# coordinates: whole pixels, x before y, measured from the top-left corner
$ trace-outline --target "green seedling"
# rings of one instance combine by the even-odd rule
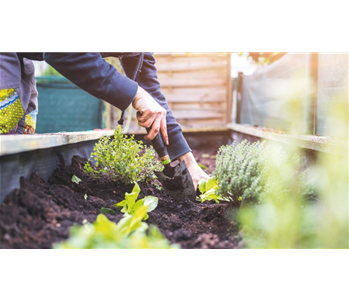
[[[176,244],[170,244],[168,240],[162,235],[156,226],[152,225],[148,228],[148,224],[141,222],[147,212],[147,207],[143,206],[132,215],[126,213],[122,219],[117,224],[108,220],[108,218],[102,214],[98,215],[96,220],[93,224],[86,222],[80,226],[76,225],[71,227],[69,238],[65,241],[54,245],[54,249],[177,249],[180,247]]]
[[[88,197],[87,194],[85,194],[84,197],[85,201]]]
[[[72,178],[72,182],[78,184],[82,181],[82,180],[75,175],[73,175]]]
[[[151,196],[147,196],[142,199],[137,200],[140,190],[139,185],[135,182],[134,188],[133,189],[131,193],[125,193],[125,199],[122,201],[118,203],[113,205],[113,206],[118,207],[122,207],[121,212],[130,214],[134,214],[139,208],[143,206],[147,207],[147,211],[149,212],[155,209],[158,203],[158,198],[156,197]],[[144,220],[148,219],[148,215],[147,214],[143,217],[145,218]]]
[[[212,200],[214,200],[217,204],[221,200],[222,200],[228,201],[224,199],[220,196],[222,195],[218,194],[218,188],[219,188],[217,179],[214,177],[209,177],[209,180],[201,179],[199,182],[198,186],[199,190],[202,194],[199,195],[201,202]]]

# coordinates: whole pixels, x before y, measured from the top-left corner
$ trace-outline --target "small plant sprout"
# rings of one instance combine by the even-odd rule
[[[72,182],[78,184],[82,181],[82,180],[75,175],[73,175],[72,178]]]
[[[208,180],[202,179],[199,182],[199,190],[202,194],[199,195],[201,202],[202,202],[210,200],[214,200],[217,204],[221,200],[229,201],[224,199],[223,200],[222,196],[218,193],[218,188],[219,188],[217,179],[213,176],[208,178]]]
[[[140,190],[139,185],[135,182],[134,188],[133,189],[131,193],[125,193],[125,199],[122,201],[118,203],[113,205],[113,206],[118,207],[122,207],[121,212],[130,214],[134,214],[139,208],[144,206],[147,207],[147,212],[149,212],[153,210],[157,207],[158,202],[158,198],[156,197],[151,196],[147,196],[142,199],[140,199],[136,201],[140,192]],[[148,219],[148,215],[146,214],[144,220]]]

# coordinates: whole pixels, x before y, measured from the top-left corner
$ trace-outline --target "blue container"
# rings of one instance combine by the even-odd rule
[[[103,101],[96,98],[81,89],[65,78],[60,76],[44,76],[36,78],[38,93],[38,111],[36,133],[52,133],[65,131],[68,132],[92,130],[98,128],[102,128],[102,119]]]

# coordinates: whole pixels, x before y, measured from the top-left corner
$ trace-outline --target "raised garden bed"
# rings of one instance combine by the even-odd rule
[[[87,160],[78,156],[74,156],[70,166],[57,168],[47,182],[34,173],[29,179],[21,178],[20,188],[10,192],[0,207],[0,248],[52,248],[54,244],[68,239],[70,227],[75,224],[82,224],[84,220],[94,222],[101,208],[109,208],[114,210],[116,214],[106,214],[108,219],[117,223],[122,217],[121,209],[111,206],[125,199],[125,192],[131,192],[134,185],[125,185],[121,183],[116,183],[106,176],[96,178],[84,172],[83,167]],[[164,236],[173,244],[177,244],[184,249],[203,249],[208,248],[221,249],[244,248],[244,243],[235,216],[236,207],[230,202],[222,202],[218,204],[212,201],[202,203],[198,201],[193,202],[186,199],[179,201],[173,200],[165,190],[158,191],[153,185],[140,184],[141,191],[140,198],[151,194],[159,198],[157,209],[149,213],[149,218],[146,223],[156,225]],[[209,139],[204,140],[188,137],[188,141],[195,140],[191,145],[194,155],[198,162],[208,168],[207,173],[211,174],[215,167],[215,156],[220,145],[225,144],[226,142]],[[72,182],[73,174],[82,180],[79,184]]]

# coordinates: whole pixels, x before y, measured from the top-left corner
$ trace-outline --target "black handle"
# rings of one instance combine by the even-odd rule
[[[163,139],[160,132],[159,132],[155,138],[152,141],[153,146],[155,150],[158,154],[161,160],[164,161],[168,161],[169,159],[169,157],[167,149],[163,141]],[[152,128],[148,128],[146,129],[149,134],[150,129]]]

